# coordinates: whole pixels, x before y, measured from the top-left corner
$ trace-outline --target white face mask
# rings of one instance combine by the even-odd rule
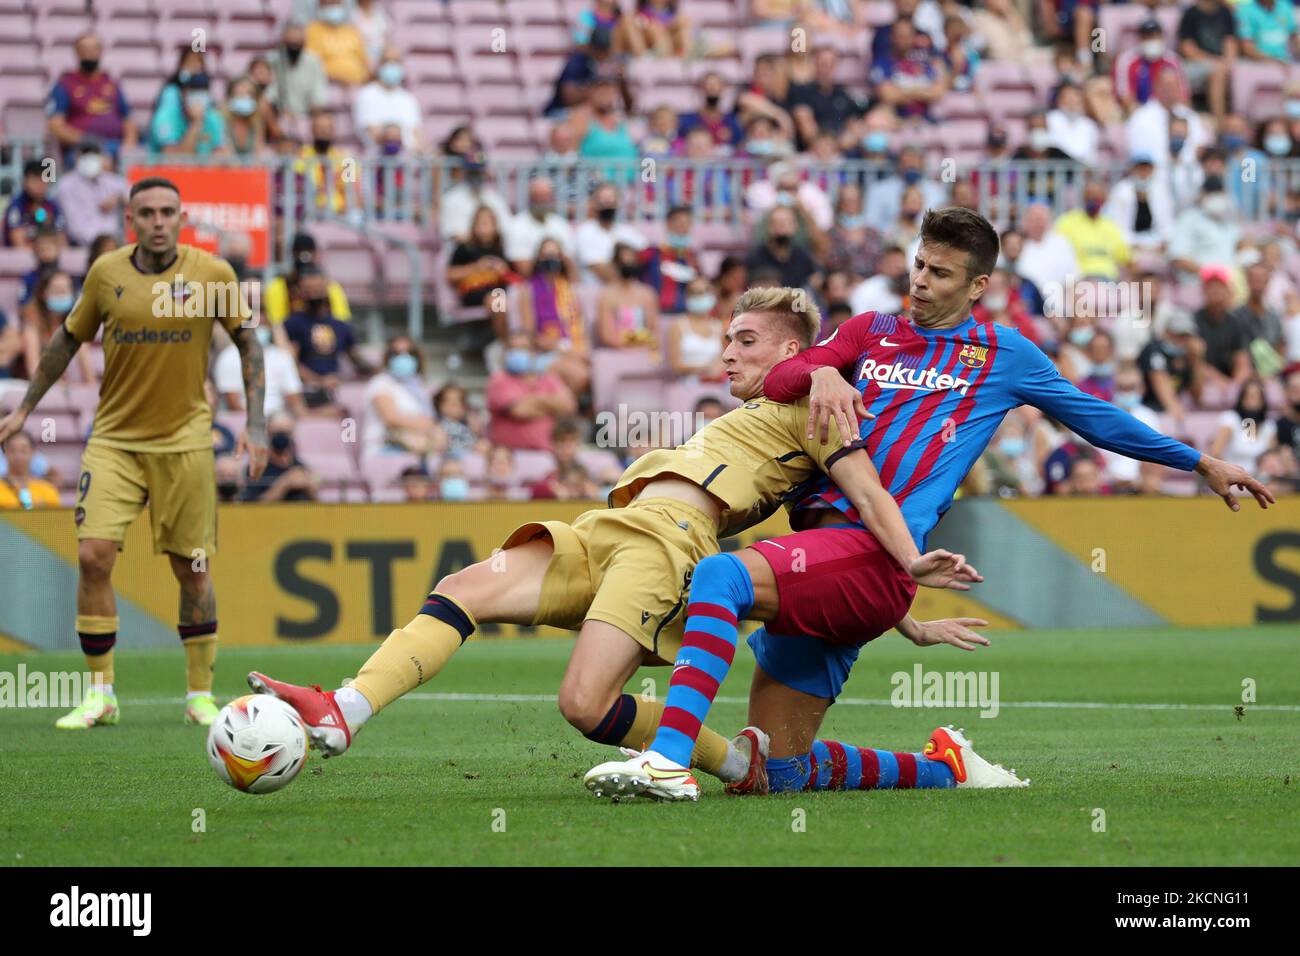
[[[1029,142],[1032,149],[1041,151],[1047,149],[1051,144],[1051,137],[1047,129],[1036,128],[1029,131]]]
[[[1165,44],[1163,40],[1157,39],[1143,41],[1140,45],[1140,50],[1144,58],[1151,60],[1159,59],[1165,53]]]
[[[1216,220],[1221,220],[1227,218],[1231,211],[1231,201],[1225,193],[1213,193],[1202,200],[1201,207],[1206,215]]]
[[[94,179],[103,171],[103,157],[95,153],[86,153],[77,158],[76,167],[78,174],[85,178]]]

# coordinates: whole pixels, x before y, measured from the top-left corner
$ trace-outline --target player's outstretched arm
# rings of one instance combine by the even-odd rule
[[[28,416],[53,384],[61,377],[79,348],[81,343],[67,331],[66,326],[59,326],[42,352],[39,364],[32,377],[28,388],[18,408],[0,420],[0,445],[23,427]]]
[[[921,555],[894,499],[882,485],[877,472],[865,450],[859,448],[846,454],[838,455],[830,465],[829,475],[856,508],[863,523],[881,543],[892,557],[922,586],[969,591],[970,582],[982,581],[982,576],[966,562],[964,556],[940,550]]]
[[[247,452],[249,459],[248,466],[250,479],[255,480],[261,476],[266,466],[268,453],[266,427],[264,412],[265,382],[264,354],[253,329],[241,327],[235,330],[232,336],[241,358],[241,364],[246,396],[247,419],[245,431],[239,438],[235,454],[240,459]]]

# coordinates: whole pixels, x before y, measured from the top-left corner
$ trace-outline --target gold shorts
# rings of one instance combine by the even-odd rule
[[[558,521],[530,522],[513,531],[502,546],[508,548],[548,535],[555,551],[545,573],[535,624],[544,624],[578,631],[585,620],[599,620],[621,629],[663,662],[674,661],[682,644],[690,580],[696,563],[719,550],[715,522],[701,510],[673,499],[653,498],[634,501],[628,507],[587,511],[570,524]]]
[[[155,553],[167,552],[192,558],[197,548],[209,555],[216,551],[216,500],[214,458],[212,450],[157,453],[138,452],[90,443],[83,454],[75,507],[78,540],[99,539],[117,542],[120,551],[130,525],[148,504]]]

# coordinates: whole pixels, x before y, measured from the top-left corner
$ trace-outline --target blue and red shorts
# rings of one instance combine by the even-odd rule
[[[748,638],[761,668],[775,680],[814,696],[836,698],[862,645],[894,627],[907,614],[916,591],[916,583],[871,534],[857,525],[843,524],[820,527],[758,542],[752,546],[771,566],[776,579],[779,607],[776,617]]]

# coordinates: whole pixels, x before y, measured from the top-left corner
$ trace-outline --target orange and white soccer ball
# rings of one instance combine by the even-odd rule
[[[247,695],[232,701],[222,709],[210,728],[207,740],[207,752],[210,763],[223,781],[241,791],[256,794],[270,793],[279,790],[294,780],[306,762],[308,741],[305,727],[298,713],[288,704],[276,698],[264,695]]]

